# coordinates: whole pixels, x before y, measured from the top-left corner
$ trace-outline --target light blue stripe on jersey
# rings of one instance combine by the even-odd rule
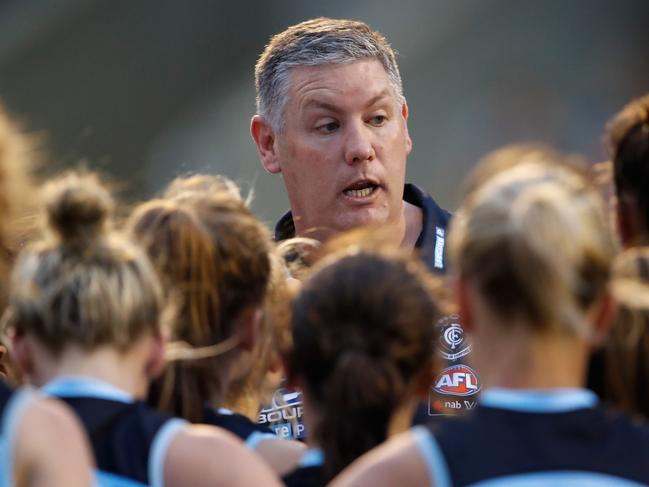
[[[95,475],[96,485],[99,487],[147,487],[146,485],[128,478],[115,474],[99,470],[95,470]]]
[[[581,471],[549,471],[507,476],[497,478],[472,484],[470,487],[541,487],[552,486],[573,487],[637,487],[645,485],[618,477],[600,473]]]
[[[428,476],[430,481],[430,485],[437,487],[450,487],[451,483],[447,464],[439,446],[434,437],[426,427],[422,426],[417,426],[411,429],[411,435],[427,467]]]
[[[44,386],[41,390],[44,394],[57,397],[88,397],[116,401],[126,403],[131,403],[135,400],[133,396],[108,383],[91,377],[75,376],[63,376],[55,379]]]
[[[594,393],[586,389],[576,388],[541,389],[519,389],[491,388],[484,391],[479,401],[482,406],[522,412],[537,413],[555,413],[572,411],[585,408],[591,408],[597,405],[598,399]]]
[[[151,444],[148,465],[149,470],[148,475],[151,487],[164,487],[164,464],[168,448],[173,438],[179,431],[187,426],[187,421],[175,418],[169,420],[160,428]]]
[[[324,464],[324,452],[320,449],[308,449],[304,454],[300,460],[298,464],[298,468],[305,468],[323,466]]]
[[[267,433],[258,431],[254,431],[245,439],[245,444],[248,449],[255,449],[262,441],[267,440],[281,440],[283,439],[273,433]]]
[[[0,479],[2,479],[0,483],[1,487],[11,487],[15,485],[14,476],[14,456],[16,435],[22,415],[25,411],[29,403],[35,399],[35,392],[27,387],[18,390],[13,393],[6,405],[2,420],[2,433],[0,453],[2,456],[0,463],[2,470]]]

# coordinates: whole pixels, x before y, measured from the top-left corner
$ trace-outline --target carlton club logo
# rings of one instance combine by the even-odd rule
[[[455,365],[443,370],[436,379],[433,390],[441,394],[459,396],[469,396],[478,393],[480,389],[478,378],[474,370],[465,365]]]
[[[450,361],[454,361],[471,353],[471,346],[466,337],[463,329],[459,321],[459,316],[452,315],[442,319],[438,322],[439,344],[439,353],[446,359]]]

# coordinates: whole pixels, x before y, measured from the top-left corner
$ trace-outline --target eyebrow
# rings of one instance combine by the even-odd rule
[[[309,109],[313,108],[326,110],[331,111],[339,111],[339,107],[332,103],[314,99],[311,99],[305,103],[304,108]],[[390,88],[386,88],[373,97],[366,103],[365,108],[370,107],[383,99],[390,96]]]

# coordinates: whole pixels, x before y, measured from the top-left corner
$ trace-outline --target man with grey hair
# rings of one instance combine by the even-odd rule
[[[390,225],[396,243],[409,248],[418,248],[427,264],[436,271],[443,271],[445,231],[450,215],[439,207],[428,195],[414,185],[405,184],[405,165],[412,146],[407,125],[408,109],[394,52],[384,37],[359,21],[318,18],[292,26],[272,38],[259,59],[255,69],[258,113],[252,119],[251,132],[264,167],[270,173],[282,173],[292,210],[278,222],[275,233],[278,240],[298,236],[311,237],[322,241],[342,231],[367,224]]]
[[[451,215],[438,206],[432,198],[416,186],[405,183],[406,159],[412,147],[407,125],[408,109],[394,52],[384,37],[363,22],[318,18],[292,26],[273,37],[256,64],[257,112],[251,123],[251,134],[257,146],[262,164],[268,172],[283,174],[291,208],[278,222],[275,229],[276,241],[298,236],[314,238],[321,241],[340,232],[366,224],[389,225],[394,242],[406,248],[416,249],[432,271],[444,272],[445,231]],[[479,391],[479,383],[470,367],[457,363],[471,351],[456,315],[440,322],[438,349],[450,366],[442,372],[433,385],[426,413],[435,414],[444,410],[470,408],[476,405],[471,395]],[[292,393],[285,398],[294,408],[285,414],[277,409],[267,409],[261,413],[261,422],[279,420],[281,434],[300,437],[304,431],[294,431],[290,420],[300,417],[299,397]]]

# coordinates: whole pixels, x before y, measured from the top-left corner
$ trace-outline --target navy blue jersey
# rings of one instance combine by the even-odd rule
[[[458,410],[470,409],[476,405],[475,399],[480,387],[476,372],[464,365],[466,357],[471,352],[471,346],[463,331],[458,316],[454,315],[442,319],[437,327],[439,337],[437,350],[449,367],[442,371],[431,386],[427,403],[420,405],[413,420],[416,425],[424,421],[426,417],[444,414]],[[414,184],[404,184],[403,200],[421,209],[422,215],[422,228],[415,245],[422,259],[429,269],[438,274],[443,274],[446,270],[446,231],[452,215],[437,204],[431,196]],[[302,419],[302,401],[297,401],[290,405],[272,406],[262,411],[259,421],[272,423],[269,418],[277,419],[279,425],[275,431],[281,435],[303,440],[306,434]],[[275,241],[281,241],[295,236],[295,227],[291,211],[282,216],[275,226]],[[297,419],[299,423],[294,427],[286,416]]]
[[[586,389],[560,389],[549,391],[490,389],[484,393],[477,407],[464,417],[455,417],[433,426],[421,426],[414,428],[412,433],[422,456],[428,465],[431,481],[436,487],[453,486],[515,487],[549,485],[576,486],[628,486],[649,484],[649,426],[636,424],[626,417],[597,406],[597,396]]]
[[[403,200],[421,209],[422,213],[422,229],[415,245],[424,261],[432,271],[439,273],[445,272],[446,266],[445,262],[446,232],[451,216],[449,212],[443,209],[434,201],[432,197],[414,184],[404,184]],[[295,227],[292,212],[288,211],[276,223],[274,235],[276,241],[284,240],[295,237]]]
[[[85,378],[59,378],[42,388],[44,393],[58,397],[68,404],[77,414],[90,440],[98,470],[98,479],[101,486],[108,487],[163,486],[163,467],[166,450],[174,434],[186,425],[185,421],[151,410],[144,402],[134,400],[131,396],[108,384]]]
[[[254,422],[245,416],[233,412],[224,408],[217,410],[205,405],[203,423],[216,426],[226,429],[243,440],[248,448],[254,449],[259,442],[265,439],[278,439],[279,437],[268,427]]]
[[[17,391],[13,391],[6,385],[0,381],[0,487],[10,487],[15,485],[13,471],[14,473],[14,452],[17,428],[22,416],[28,405],[32,401],[35,396],[34,392],[27,388],[22,388]]]
[[[318,449],[311,449],[304,454],[297,468],[292,472],[284,476],[282,480],[287,487],[324,487],[327,483],[325,479],[324,471],[323,467],[324,459],[322,451]]]

